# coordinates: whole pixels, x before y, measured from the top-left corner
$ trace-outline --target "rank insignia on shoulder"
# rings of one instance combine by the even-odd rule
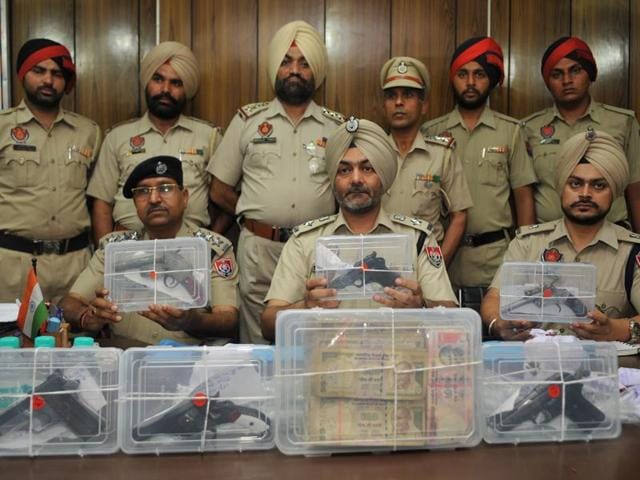
[[[328,118],[339,124],[344,123],[346,119],[345,118],[341,113],[333,111],[323,106],[322,111],[323,115]]]
[[[454,137],[447,135],[440,134],[435,136],[424,136],[425,141],[431,143],[443,146],[447,148],[455,149],[456,145]],[[444,132],[447,133],[449,132]]]
[[[425,246],[424,249],[430,264],[436,268],[440,268],[443,263],[443,255],[440,246]]]
[[[259,112],[264,110],[268,108],[270,102],[257,102],[259,103],[254,103],[246,105],[238,109],[238,113],[243,120],[247,120],[248,119]]]
[[[233,274],[234,268],[234,262],[229,258],[220,258],[214,261],[213,266],[216,272],[222,277],[227,278]]]
[[[559,252],[560,251],[556,248],[548,248],[543,251],[541,258],[542,261],[547,262],[559,262],[562,260],[563,254]]]

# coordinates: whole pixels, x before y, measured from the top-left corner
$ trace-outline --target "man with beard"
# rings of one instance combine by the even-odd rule
[[[565,326],[548,324],[544,328],[555,328],[558,333],[569,333],[584,339],[611,341],[615,340],[637,343],[640,337],[640,236],[606,220],[614,200],[623,195],[629,176],[628,162],[618,140],[606,133],[589,129],[570,138],[561,146],[554,169],[555,188],[561,199],[563,218],[550,222],[521,228],[505,254],[504,261],[545,261],[590,263],[597,266],[596,308],[587,314],[591,322],[576,322]],[[525,340],[530,336],[531,322],[502,320],[499,315],[500,275],[498,271],[482,303],[482,318],[490,333],[506,340]]]
[[[319,33],[304,21],[295,21],[285,25],[276,32],[269,46],[268,63],[268,75],[277,96],[272,101],[247,105],[239,109],[207,169],[213,176],[210,194],[214,203],[230,214],[237,214],[241,228],[238,246],[238,261],[240,269],[240,337],[243,342],[264,343],[260,329],[259,319],[264,306],[263,302],[280,254],[293,226],[321,215],[335,213],[335,205],[326,168],[324,154],[326,138],[331,130],[344,119],[341,115],[317,105],[312,98],[315,91],[324,81],[327,63],[326,49]]]
[[[625,151],[630,169],[630,181],[625,192],[627,206],[624,196],[616,199],[607,219],[627,227],[632,226],[634,231],[640,232],[640,128],[633,111],[599,103],[592,99],[589,92],[590,86],[597,78],[597,66],[589,46],[582,40],[576,37],[562,37],[552,43],[543,54],[541,69],[544,81],[554,100],[553,106],[533,114],[525,119],[525,135],[539,182],[536,186],[535,197],[537,221],[546,222],[559,218],[562,214],[559,198],[554,188],[555,179],[553,173],[558,151],[563,143],[572,136],[589,128],[605,131],[614,137]]]
[[[464,233],[466,221],[466,210],[473,205],[461,164],[453,152],[453,138],[426,136],[420,134],[420,122],[427,109],[430,84],[427,68],[421,61],[411,57],[394,57],[386,62],[379,75],[384,97],[383,108],[390,131],[390,140],[397,152],[398,173],[395,181],[382,200],[388,211],[415,216],[431,223],[434,227],[434,236],[441,245],[445,264],[449,264]],[[446,217],[447,223],[446,232],[442,222]]]
[[[372,308],[384,306],[395,308],[419,308],[440,305],[455,307],[456,303],[442,258],[442,253],[428,222],[398,214],[389,215],[381,206],[381,198],[393,183],[397,172],[396,153],[383,129],[369,120],[351,118],[333,132],[327,142],[326,155],[327,167],[333,186],[333,192],[340,207],[338,214],[306,222],[294,229],[292,238],[286,244],[276,268],[271,286],[265,300],[267,304],[262,316],[262,330],[264,337],[273,340],[277,311],[294,308]],[[315,248],[317,237],[331,235],[363,235],[388,233],[408,234],[416,246],[413,253],[414,278],[398,278],[394,283],[403,290],[385,287],[385,296],[376,294],[370,299],[340,301],[328,299],[336,295],[336,289],[327,288],[327,278],[314,276]]]
[[[0,302],[15,302],[25,287],[27,276],[32,266],[31,259],[36,258],[39,283],[46,300],[56,300],[66,292],[90,259],[89,240],[90,217],[86,202],[87,175],[100,146],[101,132],[96,123],[84,117],[61,108],[60,103],[65,93],[72,92],[76,78],[76,71],[69,50],[59,43],[46,39],[31,39],[22,46],[17,57],[17,74],[26,95],[17,107],[0,112],[0,219],[0,262],[2,269],[0,280]]]
[[[94,197],[92,216],[95,241],[115,229],[141,230],[142,226],[132,203],[125,198],[122,191],[122,186],[134,167],[146,159],[158,155],[170,155],[180,159],[183,165],[186,186],[190,192],[190,200],[185,215],[185,221],[192,226],[209,226],[211,222],[208,212],[208,193],[210,176],[206,171],[207,162],[220,140],[220,130],[202,120],[182,115],[186,102],[195,96],[199,83],[199,70],[196,58],[188,47],[178,42],[163,42],[152,49],[144,58],[141,64],[140,82],[144,88],[148,110],[142,117],[129,120],[113,127],[107,134],[88,188],[88,195]]]
[[[456,103],[454,110],[448,114],[423,125],[423,134],[454,138],[457,146],[457,156],[461,160],[474,204],[467,212],[467,226],[459,248],[449,267],[449,273],[454,287],[459,289],[463,306],[479,309],[481,298],[500,264],[510,238],[510,230],[516,224],[520,226],[535,223],[535,217],[532,185],[536,180],[530,160],[527,154],[521,128],[517,120],[489,109],[487,100],[493,88],[502,83],[504,77],[502,49],[494,40],[488,37],[478,37],[466,40],[455,50],[450,67],[450,75]]]

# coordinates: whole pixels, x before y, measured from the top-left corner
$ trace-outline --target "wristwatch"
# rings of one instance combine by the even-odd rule
[[[633,344],[640,343],[640,322],[636,321],[632,319],[632,320],[629,321],[629,327],[630,337],[627,343]]]

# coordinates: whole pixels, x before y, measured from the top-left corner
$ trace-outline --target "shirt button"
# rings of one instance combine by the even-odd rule
[[[55,221],[56,219],[55,215],[54,217],[53,215],[51,218],[52,221]]]
[[[297,133],[297,129],[294,129],[293,132],[295,135]]]
[[[50,138],[52,137],[52,133],[50,131],[48,134],[49,139]]]
[[[296,177],[293,177],[292,180],[292,182],[295,182],[296,181]]]
[[[167,139],[163,139],[163,143],[167,144],[167,142],[168,144]]]
[[[297,152],[293,152],[293,157],[296,157],[297,156]]]
[[[50,162],[53,164],[55,164],[55,160],[53,159],[52,158]]]
[[[291,204],[291,208],[295,208],[295,204]]]
[[[54,187],[56,186],[52,187],[52,191],[56,191],[56,187]]]

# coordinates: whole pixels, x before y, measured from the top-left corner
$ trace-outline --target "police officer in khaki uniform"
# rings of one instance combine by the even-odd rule
[[[46,39],[31,39],[22,46],[17,56],[17,73],[24,89],[25,97],[17,107],[0,112],[0,219],[0,263],[2,270],[0,277],[0,302],[13,302],[20,297],[24,288],[33,257],[37,257],[37,274],[45,299],[56,300],[66,293],[90,258],[89,243],[90,218],[86,203],[87,175],[101,142],[101,131],[95,122],[59,107],[63,94],[72,92],[76,79],[75,68],[68,49],[59,43]]]
[[[343,119],[341,115],[319,106],[312,99],[314,92],[324,81],[327,62],[326,49],[318,32],[306,22],[294,21],[282,27],[274,36],[270,44],[268,64],[269,76],[277,96],[271,102],[252,104],[240,108],[227,130],[225,137],[207,169],[214,176],[211,188],[211,198],[221,208],[231,214],[236,213],[242,226],[239,238],[238,259],[241,274],[240,283],[240,337],[243,342],[264,343],[260,330],[259,319],[264,306],[263,302],[284,243],[289,238],[290,227],[320,215],[327,215],[335,212],[334,200],[327,175],[324,154],[326,137]]]
[[[279,261],[266,300],[267,306],[262,315],[262,330],[265,338],[273,339],[277,311],[290,308],[369,308],[383,306],[398,308],[417,308],[436,305],[455,306],[456,302],[445,268],[441,250],[432,233],[432,226],[428,222],[398,214],[388,215],[380,204],[384,193],[392,184],[397,172],[396,153],[384,131],[374,122],[352,118],[333,132],[327,142],[326,157],[329,176],[332,180],[335,197],[340,207],[338,214],[307,222],[295,228],[293,236],[286,244]],[[382,234],[383,233],[403,233],[413,238],[417,248],[412,250],[416,277],[409,279],[396,279],[396,285],[407,290],[401,291],[386,286],[385,292],[388,296],[374,295],[372,299],[347,301],[326,300],[336,294],[336,290],[327,288],[327,278],[314,277],[315,244],[318,237],[326,235]]]
[[[395,182],[382,199],[387,211],[410,215],[425,220],[433,225],[435,238],[441,245],[446,265],[450,262],[464,233],[466,222],[466,210],[473,205],[462,167],[453,152],[453,138],[426,137],[419,133],[421,117],[426,113],[428,105],[427,98],[430,88],[429,74],[425,65],[417,59],[410,57],[394,57],[386,62],[379,75],[384,97],[383,109],[390,131],[390,140],[397,153],[398,171]],[[441,220],[448,215],[446,233]]]
[[[461,244],[449,268],[449,274],[455,287],[460,288],[463,306],[478,309],[485,288],[489,285],[507,247],[509,239],[509,229],[515,225],[524,225],[534,223],[535,217],[532,184],[536,181],[530,159],[527,154],[521,127],[517,120],[493,111],[487,106],[486,101],[493,88],[502,81],[504,76],[502,50],[494,40],[488,37],[477,37],[463,42],[454,53],[450,68],[450,75],[457,107],[450,113],[423,125],[423,132],[428,135],[436,135],[454,138],[472,196],[474,206],[467,211],[467,228]],[[514,207],[517,219],[512,218],[511,203]]]
[[[124,196],[133,202],[144,228],[141,235],[134,231],[115,232],[104,237],[88,266],[81,274],[61,304],[67,320],[77,329],[89,332],[100,332],[107,324],[116,337],[116,345],[129,347],[132,343],[154,344],[163,339],[171,339],[190,344],[197,344],[211,337],[235,338],[237,334],[237,310],[236,303],[238,271],[231,243],[224,237],[203,228],[194,228],[184,222],[183,217],[189,201],[189,190],[183,187],[183,163],[174,157],[158,156],[146,160],[135,167],[123,187]],[[203,238],[209,242],[212,257],[210,306],[205,309],[182,310],[166,305],[151,305],[145,312],[120,314],[116,306],[108,300],[108,292],[104,288],[105,245],[110,242],[137,239],[163,239],[193,236]]]
[[[632,226],[634,231],[640,232],[640,128],[633,112],[594,101],[589,94],[590,83],[596,80],[597,72],[596,62],[588,45],[578,37],[561,37],[548,47],[542,59],[542,75],[546,85],[554,100],[554,106],[535,113],[525,119],[525,133],[538,181],[535,191],[536,213],[538,222],[546,222],[560,218],[562,214],[559,197],[554,187],[555,179],[553,175],[558,152],[562,144],[570,137],[589,128],[605,131],[617,140],[626,153],[630,169],[630,182],[626,190],[626,196],[632,212],[628,215],[624,197],[616,199],[608,217],[610,221]]]
[[[610,222],[605,219],[615,199],[623,194],[629,175],[627,159],[617,140],[604,132],[589,130],[578,134],[562,143],[554,170],[557,191],[561,197],[562,218],[551,222],[521,228],[505,255],[504,261],[550,261],[591,263],[597,266],[596,309],[588,313],[591,321],[560,325],[546,324],[545,328],[555,327],[562,333],[572,333],[583,339],[629,341],[637,343],[640,338],[640,236]],[[500,275],[498,271],[482,303],[482,317],[491,334],[507,339],[524,340],[530,336],[529,329],[535,324],[525,321],[504,321],[499,316]]]
[[[207,162],[220,140],[220,130],[202,120],[182,115],[187,100],[192,99],[197,92],[199,81],[199,71],[196,58],[188,47],[177,42],[163,42],[152,49],[142,60],[140,81],[144,88],[148,111],[140,118],[135,118],[115,126],[107,134],[88,188],[88,195],[95,198],[92,216],[95,241],[115,229],[130,229],[140,231],[142,225],[131,202],[123,196],[122,187],[134,167],[147,158],[157,155],[169,155],[179,158],[184,165],[185,185],[190,192],[190,202],[184,219],[192,226],[209,226],[211,222],[208,212],[208,195],[210,176],[206,170]]]

